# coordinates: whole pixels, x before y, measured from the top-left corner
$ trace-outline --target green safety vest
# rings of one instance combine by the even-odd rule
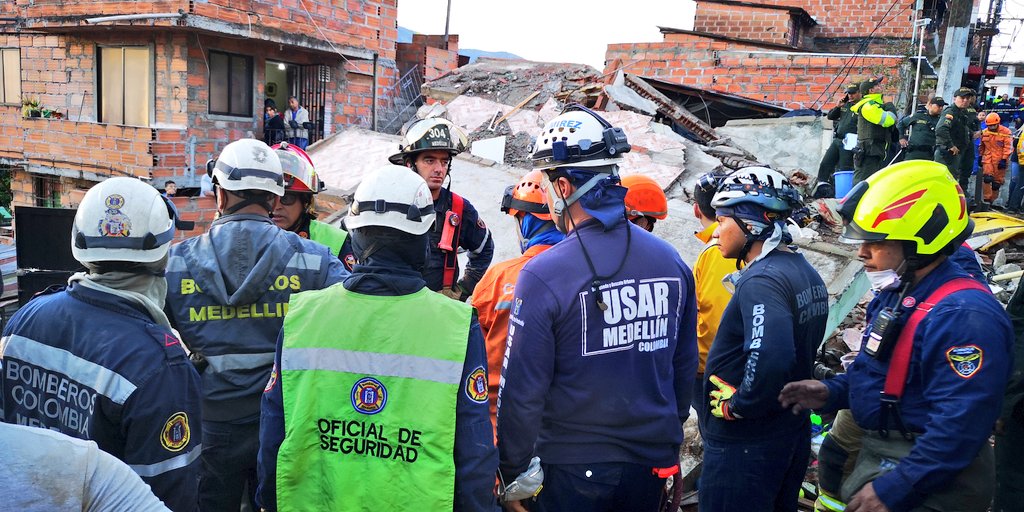
[[[277,510],[329,510],[334,511],[418,509],[435,511],[453,510],[455,477],[454,451],[457,396],[465,383],[461,382],[473,308],[424,288],[413,294],[398,296],[373,296],[350,292],[340,285],[292,296],[284,324],[280,374],[286,434],[277,457]]]
[[[348,233],[344,230],[316,220],[311,220],[309,227],[309,239],[320,244],[327,246],[335,256],[339,255],[342,247],[347,238]]]

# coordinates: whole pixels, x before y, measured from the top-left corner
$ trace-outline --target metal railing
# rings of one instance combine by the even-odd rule
[[[418,65],[405,72],[394,85],[383,91],[382,98],[389,102],[389,106],[381,109],[377,121],[376,131],[387,133],[398,133],[405,122],[413,117],[417,109],[424,103],[421,89],[423,82],[422,72]]]

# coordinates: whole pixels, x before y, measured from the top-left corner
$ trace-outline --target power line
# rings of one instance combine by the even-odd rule
[[[894,0],[893,2],[872,30],[854,53],[840,69],[830,83],[819,95],[812,104],[817,107],[819,102],[826,93],[830,93],[834,84],[839,80],[840,85],[849,75],[853,68],[853,62],[862,54],[866,51],[876,31],[886,22],[889,15],[895,7],[901,0]],[[909,8],[909,4],[896,14],[897,16]],[[841,74],[843,75],[842,80],[838,79]]]

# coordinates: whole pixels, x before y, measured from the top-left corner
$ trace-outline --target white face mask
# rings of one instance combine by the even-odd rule
[[[898,289],[901,283],[899,273],[893,269],[878,271],[864,271],[870,283],[871,289],[876,292]]]

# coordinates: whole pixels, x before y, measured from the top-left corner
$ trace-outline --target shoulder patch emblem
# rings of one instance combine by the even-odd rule
[[[955,346],[946,351],[946,357],[948,362],[955,373],[961,378],[968,379],[974,376],[981,369],[983,362],[983,350],[975,345],[967,345],[965,346]]]
[[[469,399],[478,403],[483,403],[487,401],[488,395],[488,385],[486,372],[482,366],[479,366],[468,375],[465,382],[465,391]]]
[[[181,451],[189,442],[190,438],[190,429],[187,414],[183,412],[176,412],[167,421],[162,429],[160,438],[161,444],[166,450],[173,452]]]
[[[278,378],[278,370],[275,363],[272,369],[269,380],[264,389],[264,393],[270,392],[275,386],[277,382]]]
[[[482,218],[478,218],[477,222],[476,223],[477,227],[481,229],[486,229],[486,226]]]
[[[949,120],[953,120],[954,118],[955,117],[951,114],[946,114],[945,117]]]
[[[344,263],[349,270],[350,270],[355,266],[356,262],[356,261],[353,254],[348,254],[344,256]]]
[[[388,392],[384,385],[379,381],[371,377],[366,377],[357,381],[353,386],[351,392],[351,402],[354,409],[361,414],[372,415],[379,413],[386,405],[388,397]]]

